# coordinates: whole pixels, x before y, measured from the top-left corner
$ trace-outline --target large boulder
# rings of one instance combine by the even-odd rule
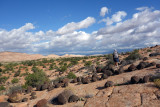
[[[20,103],[22,101],[23,95],[20,93],[14,93],[10,95],[9,98],[8,98],[11,103]]]
[[[104,86],[106,88],[111,87],[115,84],[111,81],[107,81]]]
[[[73,95],[69,97],[69,101],[67,102],[75,102],[79,100],[79,97],[75,95]]]
[[[131,83],[134,84],[139,83],[140,77],[136,76],[132,76],[131,79]]]
[[[132,64],[128,67],[128,71],[135,71],[137,69],[135,65],[133,64]]]
[[[72,94],[74,93],[70,90],[64,90],[63,92],[58,95],[58,102],[61,104],[66,104],[69,100],[70,96],[74,95]]]
[[[36,105],[36,107],[47,107],[47,100],[46,99],[42,99],[38,101]]]
[[[55,86],[55,88],[58,88],[62,86],[62,83],[57,83]]]
[[[64,83],[68,83],[69,81],[69,79],[68,78],[64,78],[64,80],[63,78],[61,82]]]

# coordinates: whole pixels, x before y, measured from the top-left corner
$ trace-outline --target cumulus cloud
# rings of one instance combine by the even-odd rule
[[[160,10],[154,10],[150,8],[142,7],[135,9],[138,11],[137,12],[133,14],[132,18],[122,21],[122,17],[126,17],[127,13],[123,11],[119,11],[112,15],[112,17],[107,20],[109,20],[113,21],[111,22],[116,24],[105,25],[107,26],[103,28],[101,28],[97,31],[93,31],[92,33],[87,33],[83,31],[75,31],[84,28],[86,28],[95,22],[95,18],[89,17],[82,21],[76,23],[74,22],[69,23],[64,26],[56,31],[51,30],[45,31],[47,32],[42,31],[34,32],[28,31],[35,28],[33,24],[32,23],[28,23],[21,27],[17,29],[13,29],[9,31],[2,29],[0,29],[0,51],[14,51],[19,52],[36,53],[49,54],[76,53],[76,54],[103,53],[109,51],[113,51],[113,49],[125,49],[142,48],[142,47],[154,45],[159,44],[160,34]]]
[[[95,19],[92,17],[87,17],[87,18],[77,23],[73,22],[67,24],[62,27],[63,28],[58,29],[57,33],[59,34],[63,34],[70,33],[76,30],[82,29],[83,28],[87,28],[93,24],[94,22],[95,24]]]
[[[108,17],[101,20],[98,22],[105,22],[107,24],[105,25],[110,25],[116,22],[118,22],[122,21],[122,17],[123,18],[128,14],[126,12],[122,11],[118,11],[117,13],[113,14],[111,18]]]
[[[102,7],[100,12],[100,16],[104,17],[107,13],[108,15],[108,8],[106,7]]]

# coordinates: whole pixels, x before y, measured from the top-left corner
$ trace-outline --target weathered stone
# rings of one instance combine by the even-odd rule
[[[34,89],[30,86],[28,86],[27,89],[27,94],[33,91],[31,90]]]
[[[31,96],[30,100],[35,99],[38,97],[36,96]]]
[[[36,94],[36,92],[32,92],[31,95],[31,96],[35,96]]]
[[[135,71],[136,70],[136,66],[133,64],[128,67],[128,71]]]
[[[22,101],[22,94],[20,93],[14,93],[9,96],[9,101],[13,103],[18,103]]]
[[[64,80],[63,78],[61,82],[64,83],[68,83],[69,81],[69,79],[68,78],[64,78]]]
[[[116,74],[120,74],[124,72],[124,71],[123,67],[120,67],[119,69],[115,71]]]
[[[146,64],[144,62],[140,62],[137,67],[138,70],[142,69],[146,67]]]
[[[131,83],[134,84],[138,83],[140,79],[138,76],[132,76],[131,79]]]
[[[69,97],[69,101],[67,102],[75,102],[79,100],[79,97],[75,95],[73,95]]]
[[[102,72],[108,76],[112,76],[113,75],[112,71],[108,70],[104,70],[106,71]]]
[[[99,65],[96,69],[97,73],[101,73],[102,67],[99,67]]]
[[[69,97],[73,95],[73,92],[70,90],[65,90],[60,94],[58,96],[58,101],[60,104],[64,104],[68,102],[69,98]]]
[[[111,81],[107,81],[104,86],[106,88],[111,87],[115,84]]]
[[[148,60],[148,57],[144,57],[143,60],[144,61]]]
[[[47,107],[47,100],[46,99],[42,99],[38,101],[36,105],[36,107]]]
[[[68,82],[66,82],[65,84],[64,82],[64,87],[67,87],[68,86]]]
[[[95,77],[92,77],[92,81],[95,82],[97,81],[97,77],[93,76]]]
[[[89,81],[88,77],[84,77],[86,78],[82,78],[82,83],[84,84],[88,84],[89,82]]]
[[[23,97],[22,102],[27,102],[28,100],[28,98],[24,98]]]
[[[81,77],[77,77],[77,82],[81,82]]]
[[[144,76],[143,78],[143,82],[146,83],[150,81],[150,76]]]
[[[51,84],[49,84],[48,87],[48,91],[50,91],[54,89],[54,86]]]
[[[160,68],[160,64],[156,64],[156,67],[159,68]]]
[[[42,85],[37,85],[36,88],[37,91],[41,91],[42,89]]]
[[[61,83],[57,83],[55,86],[55,88],[58,88],[62,86],[62,84]]]
[[[10,107],[9,103],[7,102],[0,102],[0,107]]]
[[[44,90],[48,88],[48,84],[43,84],[42,86],[42,90]]]
[[[101,79],[107,79],[109,77],[105,74],[102,74]]]
[[[160,53],[152,53],[148,55],[151,57],[160,55]]]
[[[76,78],[72,80],[72,83],[77,83],[77,79]]]

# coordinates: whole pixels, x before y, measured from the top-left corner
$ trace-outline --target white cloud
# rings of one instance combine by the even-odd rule
[[[139,9],[141,8],[139,8],[137,13],[133,14],[132,18],[124,21],[122,21],[122,17],[126,16],[125,12],[121,11],[117,12],[110,18],[107,20],[111,20],[116,24],[112,24],[109,26],[107,26],[91,33],[87,33],[83,31],[75,31],[84,28],[86,28],[95,22],[95,18],[89,17],[84,20],[77,23],[74,22],[66,24],[65,26],[56,31],[49,30],[45,32],[43,31],[39,31],[34,33],[29,31],[30,30],[35,28],[33,24],[29,23],[28,23],[21,27],[17,29],[13,29],[9,31],[3,30],[5,29],[0,29],[0,51],[14,51],[18,52],[39,53],[51,54],[56,53],[76,53],[80,54],[83,53],[103,52],[113,50],[114,48],[119,49],[129,49],[148,46],[159,44],[160,36],[160,10],[153,10],[149,8]]]
[[[98,22],[105,22],[107,24],[105,25],[110,25],[116,22],[118,22],[122,21],[122,17],[123,19],[127,14],[127,13],[123,11],[119,11],[111,16],[113,17],[111,18],[108,17],[101,20]]]
[[[107,13],[108,15],[108,8],[106,7],[102,7],[100,12],[100,16],[104,17]]]
[[[77,23],[73,22],[67,24],[62,27],[63,28],[58,29],[57,33],[59,34],[63,34],[70,33],[76,30],[82,29],[83,28],[87,28],[94,23],[95,23],[95,19],[92,17],[87,17],[87,18]]]

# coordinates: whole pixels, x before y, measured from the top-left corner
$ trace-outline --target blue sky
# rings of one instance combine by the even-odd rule
[[[160,44],[158,40],[160,37],[160,6],[159,8],[160,0],[0,0],[0,41],[0,51],[8,51],[23,52],[31,54],[36,53],[45,55],[50,54],[86,54],[84,55],[93,54],[98,54],[110,52],[115,48],[122,51],[131,49],[140,48],[153,45]]]

